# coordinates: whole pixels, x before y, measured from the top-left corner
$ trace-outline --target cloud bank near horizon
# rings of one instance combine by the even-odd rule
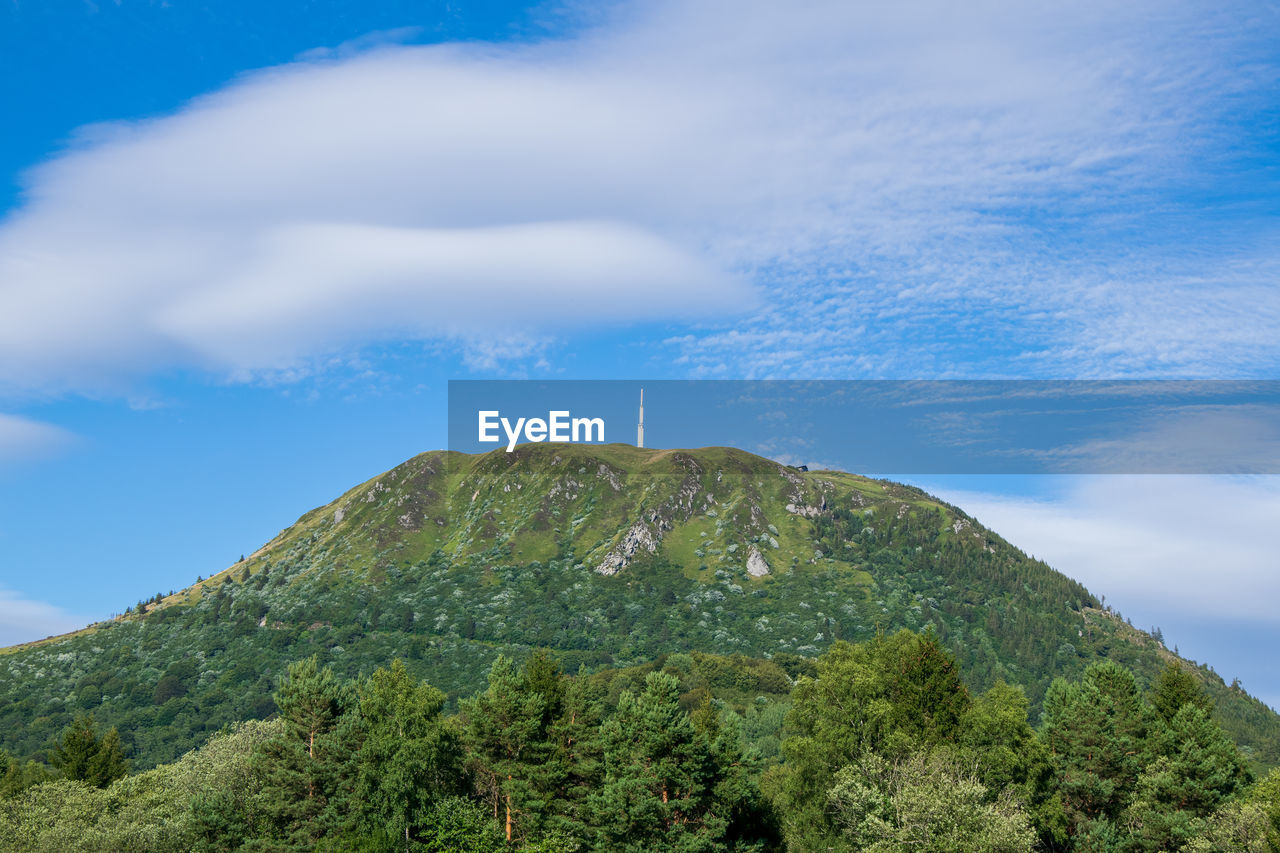
[[[1164,630],[1166,643],[1188,657],[1212,664],[1227,681],[1239,676],[1248,690],[1275,709],[1280,709],[1280,668],[1270,652],[1280,637],[1280,618],[1272,604],[1280,594],[1272,529],[1280,511],[1280,476],[1159,475],[1063,477],[1052,495],[1030,496],[999,492],[1009,484],[995,483],[988,491],[931,486],[930,491],[959,506],[1012,543],[1084,585],[1144,630],[1157,625]]]
[[[1126,609],[1135,604],[1149,611],[1280,629],[1280,616],[1272,604],[1280,595],[1280,579],[1270,532],[1280,514],[1280,476],[1233,477],[1200,475],[1069,476],[1061,493],[1051,498],[1034,498],[976,491],[939,489],[941,498],[956,504],[1019,547]]]
[[[1280,256],[1266,247],[1275,230],[1243,200],[1229,223],[1202,215],[1204,189],[1226,176],[1239,192],[1258,141],[1238,125],[1278,75],[1252,38],[1277,22],[1274,9],[1219,10],[1194,3],[1078,4],[1069,16],[1006,1],[961,9],[927,0],[887,9],[820,1],[795,9],[708,1],[622,7],[600,24],[564,39],[532,43],[387,46],[255,72],[162,118],[85,128],[72,146],[29,173],[24,203],[0,227],[0,388],[13,393],[95,392],[178,367],[240,377],[287,369],[344,348],[398,340],[467,340],[490,354],[507,342],[647,321],[678,321],[693,330],[665,341],[690,375],[1214,375],[1264,372],[1280,354]]]

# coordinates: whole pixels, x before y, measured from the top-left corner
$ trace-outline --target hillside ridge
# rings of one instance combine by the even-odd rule
[[[815,657],[835,639],[860,641],[897,628],[934,631],[956,656],[969,684],[979,690],[1001,680],[1023,686],[1035,710],[1054,676],[1077,677],[1093,659],[1115,658],[1149,682],[1173,653],[1154,637],[1129,625],[1078,583],[1030,557],[962,511],[910,486],[837,471],[802,471],[735,448],[641,449],[625,445],[540,445],[473,455],[444,451],[422,453],[312,509],[244,559],[212,577],[79,632],[9,649],[0,658],[0,724],[39,718],[49,728],[84,710],[131,731],[147,760],[166,760],[192,744],[208,724],[271,714],[271,684],[289,661],[316,653],[349,676],[402,656],[417,672],[454,696],[472,691],[498,652],[519,656],[543,646],[560,656],[567,671],[638,665],[670,652]],[[1260,765],[1280,762],[1280,716],[1201,665],[1194,670],[1212,694],[1230,731]],[[17,755],[43,749],[35,733],[0,738]]]

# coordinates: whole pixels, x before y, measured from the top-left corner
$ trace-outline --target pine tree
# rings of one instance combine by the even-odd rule
[[[1176,660],[1170,660],[1158,676],[1151,693],[1151,704],[1166,723],[1171,723],[1178,712],[1184,705],[1192,704],[1212,714],[1212,703],[1207,694],[1193,675]]]
[[[531,655],[522,668],[522,675],[526,690],[542,695],[543,707],[543,727],[549,726],[552,720],[559,714],[565,690],[564,677],[552,655],[545,649],[538,649]]]
[[[1203,708],[1193,702],[1184,703],[1169,725],[1171,751],[1155,760],[1144,772],[1138,782],[1134,803],[1128,811],[1127,825],[1133,827],[1134,849],[1148,851],[1177,849],[1204,829],[1208,816],[1226,800],[1245,788],[1251,780],[1251,773],[1235,745]]]
[[[731,713],[728,717],[704,687],[702,698],[689,718],[696,732],[707,740],[715,769],[712,808],[727,818],[722,843],[732,850],[781,849],[783,845],[781,824],[772,805],[762,794],[757,780],[760,769],[758,758],[745,749],[741,717]]]
[[[559,704],[559,713],[547,729],[547,739],[550,749],[543,780],[551,785],[548,795],[551,829],[585,842],[594,832],[587,826],[590,820],[588,797],[603,782],[603,754],[598,732],[604,717],[604,699],[602,689],[582,673],[576,678],[566,680]]]
[[[125,777],[128,770],[118,732],[114,727],[99,738],[92,717],[81,715],[66,729],[52,752],[51,761],[62,773],[64,777],[85,783],[98,788],[104,788],[117,779]]]
[[[673,675],[657,672],[648,674],[642,693],[623,692],[616,711],[605,723],[601,732],[605,764],[605,781],[591,801],[599,831],[598,845],[601,849],[633,851],[714,849],[728,828],[731,805],[715,798],[725,769],[719,762],[705,733],[699,732],[679,704],[679,682]]]
[[[546,805],[532,783],[531,778],[546,756],[546,744],[543,738],[543,722],[546,710],[544,695],[531,690],[510,659],[500,654],[491,667],[486,691],[461,704],[461,714],[466,722],[466,742],[474,760],[474,774],[477,790],[488,803],[507,840],[523,839],[539,821]]]
[[[1073,835],[1082,836],[1105,831],[1094,823],[1114,825],[1130,800],[1143,769],[1164,750],[1168,737],[1156,713],[1144,702],[1131,672],[1110,660],[1091,664],[1078,684],[1070,684],[1059,678],[1053,682],[1046,695],[1043,714],[1045,743],[1050,749],[1057,771],[1061,800]]]
[[[260,808],[268,817],[274,837],[287,845],[284,849],[311,849],[319,839],[339,831],[347,822],[348,803],[344,802],[350,769],[347,765],[353,751],[351,722],[346,715],[355,703],[350,686],[339,683],[329,668],[320,668],[314,657],[290,665],[287,677],[274,695],[284,729],[281,735],[265,743],[261,751],[262,771],[267,781]]]

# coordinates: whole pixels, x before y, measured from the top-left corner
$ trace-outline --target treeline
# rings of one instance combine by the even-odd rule
[[[51,750],[58,770],[0,755],[0,849],[28,851],[689,851],[1101,851],[1280,851],[1280,773],[1256,782],[1195,678],[1172,663],[1145,694],[1129,671],[1113,662],[1094,663],[1075,681],[1058,680],[1047,690],[1040,727],[1032,727],[1023,690],[1000,683],[973,696],[938,638],[904,631],[857,645],[836,642],[817,662],[788,661],[789,667],[709,656],[696,662],[713,679],[750,689],[795,677],[779,748],[761,751],[749,732],[753,710],[716,699],[674,660],[612,676],[566,676],[549,653],[536,652],[521,664],[499,656],[484,687],[446,715],[444,693],[412,677],[399,661],[351,683],[311,659],[294,664],[274,694],[278,716],[231,726],[176,762],[127,776],[118,736],[81,718]]]

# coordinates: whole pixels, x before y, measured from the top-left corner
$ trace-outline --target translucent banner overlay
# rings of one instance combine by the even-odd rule
[[[1280,474],[1280,381],[1183,380],[789,381],[708,380],[492,381],[456,380],[449,383],[449,449],[469,453],[500,451],[534,440],[637,444],[641,389],[644,394],[644,447],[664,449],[732,446],[786,463],[875,475],[942,474]]]

